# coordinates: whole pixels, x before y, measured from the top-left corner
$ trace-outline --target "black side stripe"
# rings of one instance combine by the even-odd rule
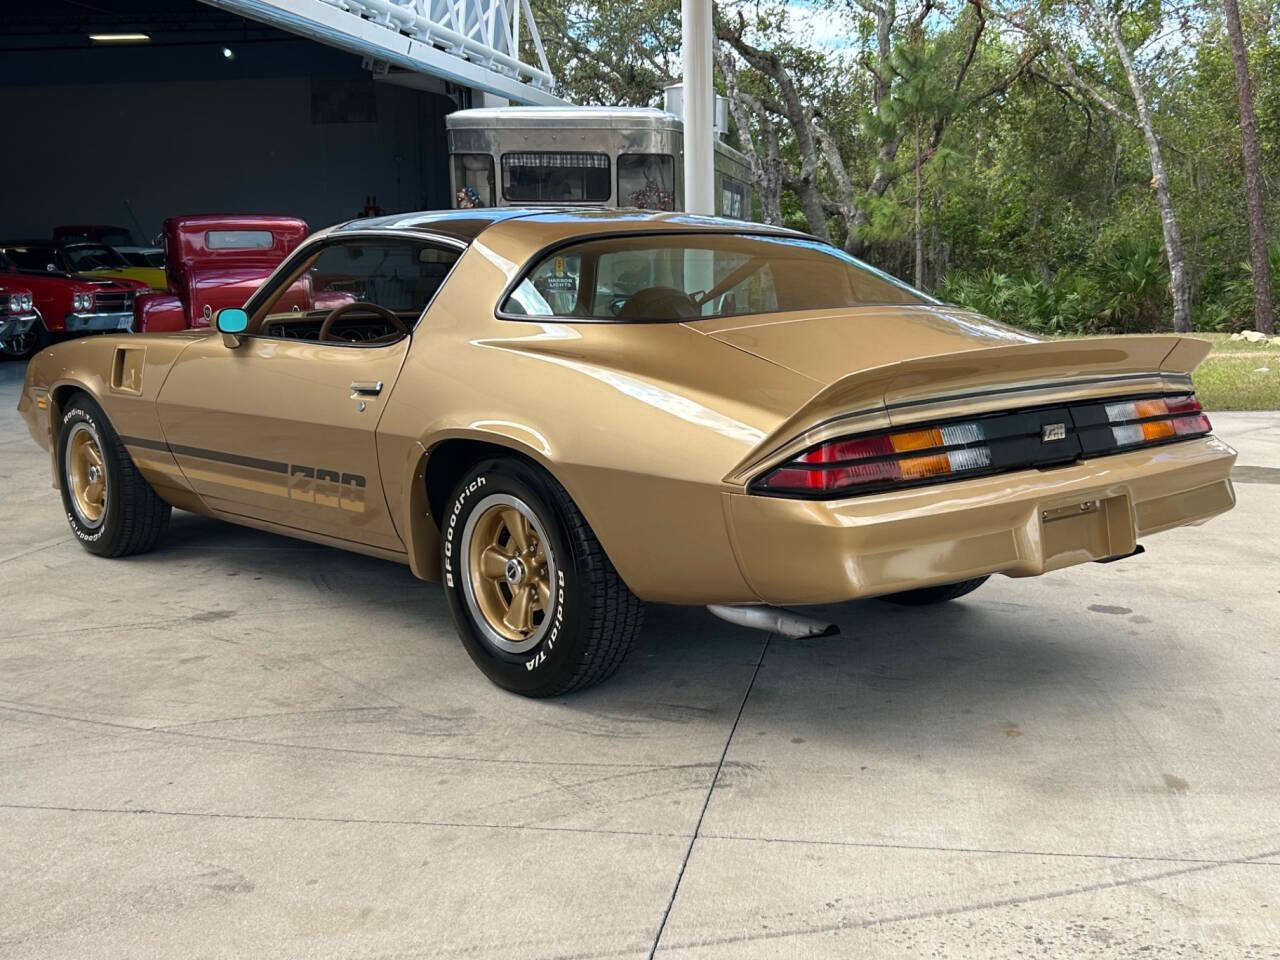
[[[256,458],[202,448],[178,444],[169,444],[159,441],[129,436],[119,437],[126,445],[149,449],[168,451],[174,454],[253,468],[280,474],[287,474],[289,469],[287,463]]]
[[[149,439],[130,436],[120,435],[120,440],[129,446],[165,451],[169,450],[168,445],[162,441],[151,440]]]

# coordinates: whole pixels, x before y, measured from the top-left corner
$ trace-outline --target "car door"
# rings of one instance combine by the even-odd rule
[[[192,487],[212,509],[390,550],[403,550],[384,499],[375,441],[377,424],[411,345],[411,331],[457,256],[457,250],[386,237],[357,237],[305,246],[273,280],[276,292],[261,293],[250,301],[250,327],[237,346],[230,346],[216,333],[188,347],[174,365],[160,393],[158,407],[165,438]],[[306,287],[312,309],[302,311],[290,293]]]

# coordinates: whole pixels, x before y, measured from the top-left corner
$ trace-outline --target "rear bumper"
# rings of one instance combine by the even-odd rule
[[[775,604],[827,603],[998,573],[1029,577],[1065,566],[1132,553],[1139,538],[1177,526],[1199,523],[1234,506],[1235,498],[1229,475],[1237,453],[1212,436],[1179,443],[1093,459],[1049,470],[1032,470],[836,501],[806,501],[727,493],[727,511],[734,548],[743,576],[760,599]]]
[[[134,318],[132,311],[123,312],[79,313],[68,313],[65,317],[65,330],[70,333],[105,331],[132,331]]]
[[[24,335],[30,331],[40,316],[35,311],[27,314],[7,314],[0,317],[0,341]]]

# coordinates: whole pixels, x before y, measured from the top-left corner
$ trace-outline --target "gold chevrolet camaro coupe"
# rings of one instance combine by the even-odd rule
[[[41,351],[30,363],[18,410],[46,450],[70,527],[90,553],[114,557],[150,550],[162,535],[173,507],[401,562],[424,580],[440,580],[467,652],[494,683],[527,696],[553,696],[603,680],[617,668],[641,631],[642,601],[708,605],[729,618],[790,616],[777,606],[828,603],[871,595],[918,605],[966,595],[993,573],[1019,577],[1138,553],[1139,537],[1202,521],[1233,507],[1233,450],[1213,436],[1188,377],[1210,346],[1178,335],[1044,341],[924,295],[825,243],[792,231],[731,220],[639,211],[504,209],[403,215],[350,222],[309,237],[240,308],[220,311],[211,329],[79,339]]]

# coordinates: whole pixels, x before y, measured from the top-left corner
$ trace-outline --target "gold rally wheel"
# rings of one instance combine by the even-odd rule
[[[533,510],[527,503],[507,494],[493,494],[482,500],[470,514],[462,535],[461,547],[467,566],[463,587],[469,610],[478,625],[496,647],[510,653],[522,653],[537,645],[550,627],[548,613],[553,609],[552,584],[557,578],[554,551],[550,549],[546,532]]]
[[[71,425],[66,445],[63,466],[73,511],[82,525],[89,529],[96,529],[102,525],[107,499],[107,483],[105,459],[101,451],[101,441],[91,421],[80,421]]]
[[[642,605],[622,582],[587,523],[563,487],[536,465],[514,457],[482,462],[464,476],[447,501],[441,523],[445,590],[458,631],[470,656],[490,680],[503,688],[531,697],[556,696],[594,684],[613,674],[639,635]]]
[[[113,557],[144,552],[151,549],[167,527],[171,509],[154,491],[138,471],[119,437],[96,402],[84,392],[69,397],[60,417],[57,445],[59,485],[68,522],[73,532],[87,550],[98,555]]]

